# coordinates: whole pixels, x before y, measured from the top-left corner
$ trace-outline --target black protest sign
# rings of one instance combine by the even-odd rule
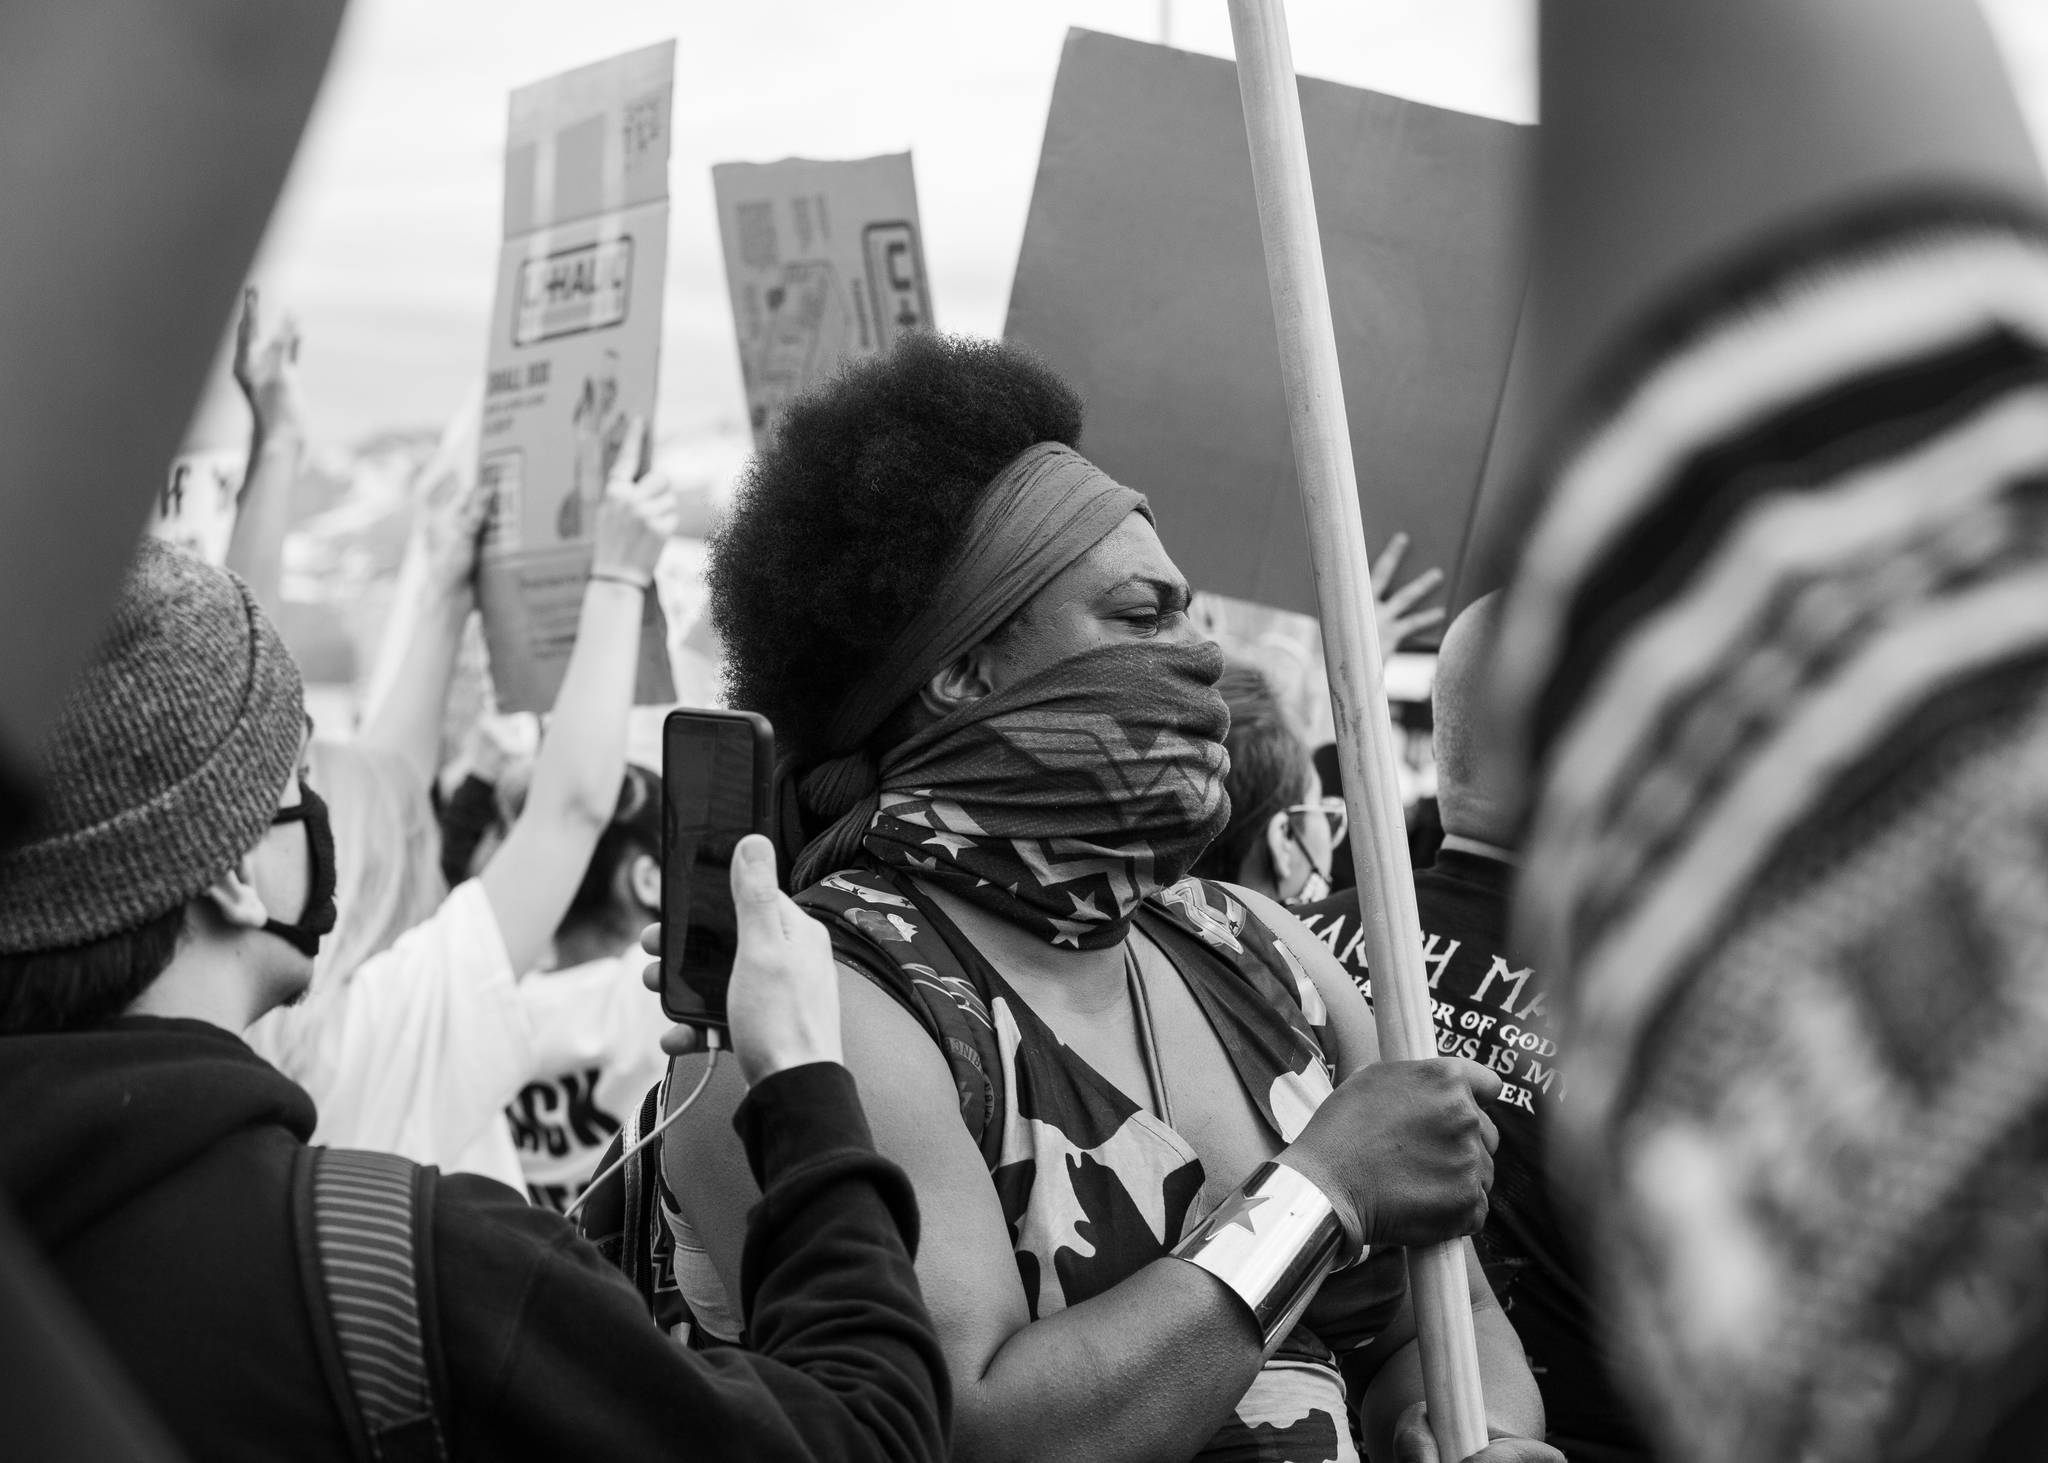
[[[1109,473],[1152,496],[1168,546],[1196,587],[1302,612],[1316,612],[1237,80],[1231,62],[1076,30],[1063,50],[1005,331],[1040,354],[1084,395],[1088,408],[1083,449]],[[1455,567],[1485,460],[1524,285],[1517,206],[1531,129],[1320,81],[1303,80],[1301,97],[1365,522],[1376,549],[1397,528],[1413,536],[1411,564]]]

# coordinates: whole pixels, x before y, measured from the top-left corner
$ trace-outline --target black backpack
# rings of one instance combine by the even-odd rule
[[[673,1276],[673,1242],[661,1213],[660,1143],[647,1145],[584,1197],[574,1219],[580,1233],[627,1279],[658,1326],[674,1335],[677,1324],[692,1321]],[[607,1173],[621,1154],[659,1121],[669,1084],[666,1077],[649,1090],[595,1165],[593,1173]],[[693,1324],[685,1335],[692,1349],[702,1349],[706,1341]]]
[[[961,1117],[992,1167],[996,1160],[1003,1100],[1001,1059],[993,1028],[970,1015],[973,989],[961,957],[938,932],[951,924],[934,916],[918,920],[914,939],[903,939],[885,917],[890,909],[923,907],[911,887],[886,871],[848,870],[830,876],[795,896],[797,903],[828,926],[837,960],[866,972],[917,1019],[944,1054],[961,1098]],[[580,1230],[631,1282],[656,1321],[668,1330],[683,1322],[693,1349],[722,1345],[694,1324],[674,1279],[673,1238],[661,1214],[660,1143],[643,1149],[586,1199],[576,1218]],[[668,1084],[666,1079],[648,1092],[632,1122],[615,1137],[593,1171],[605,1172],[631,1143],[660,1119]]]
[[[445,1463],[447,1448],[436,1408],[422,1295],[432,1296],[431,1226],[437,1170],[390,1154],[303,1146],[294,1158],[291,1198],[303,1292],[314,1321],[315,1344],[330,1392],[349,1431],[352,1452],[364,1463]]]

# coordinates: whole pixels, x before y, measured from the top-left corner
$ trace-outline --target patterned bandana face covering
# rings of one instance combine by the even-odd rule
[[[1139,905],[1151,894],[1178,881],[1229,821],[1229,801],[1223,785],[1228,708],[1214,688],[1223,668],[1220,649],[1206,643],[1188,646],[1133,644],[1091,648],[959,710],[900,745],[880,768],[880,808],[863,842],[872,857],[980,905],[1064,948],[1099,949],[1121,944]]]

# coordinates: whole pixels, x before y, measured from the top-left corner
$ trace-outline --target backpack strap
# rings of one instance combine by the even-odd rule
[[[421,1263],[430,1253],[424,1226],[431,1223],[435,1170],[386,1153],[307,1147],[294,1159],[293,1204],[303,1286],[314,1321],[315,1342],[334,1398],[349,1429],[353,1452],[365,1463],[444,1463],[447,1452],[434,1402],[421,1301]]]
[[[652,1235],[656,1171],[661,1155],[660,1144],[650,1144],[625,1163],[620,1174],[623,1190],[619,1226],[619,1251],[616,1263],[650,1311],[653,1307],[653,1264],[647,1243]],[[652,1085],[639,1105],[630,1114],[616,1141],[620,1152],[626,1151],[658,1122],[666,1080]]]
[[[662,1145],[656,1142],[633,1156],[579,1210],[574,1221],[580,1233],[626,1278],[659,1328],[674,1335],[679,1323],[694,1324],[678,1288],[674,1272],[674,1241],[663,1215],[665,1188],[661,1167]],[[626,1149],[659,1122],[667,1101],[670,1079],[666,1076],[650,1088],[592,1170],[599,1173],[610,1167]]]
[[[622,1153],[646,1131],[651,1119],[649,1110],[660,1092],[658,1083],[629,1114],[623,1126],[616,1132],[592,1168],[593,1174],[604,1173],[611,1175],[579,1197],[580,1205],[572,1220],[579,1233],[597,1249],[606,1261],[630,1277],[628,1210],[632,1207],[633,1191],[645,1153],[635,1156],[613,1171]]]
[[[833,873],[795,896],[796,902],[828,927],[837,960],[860,972],[894,999],[931,1037],[945,1058],[959,1095],[961,1116],[992,1172],[1000,1160],[1005,1092],[1002,1057],[983,983],[973,974],[981,958],[947,918],[906,881],[888,871],[853,869]]]

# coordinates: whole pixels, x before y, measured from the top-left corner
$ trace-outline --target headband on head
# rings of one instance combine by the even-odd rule
[[[872,673],[851,690],[831,718],[827,738],[831,759],[808,771],[798,784],[804,806],[815,816],[839,820],[827,832],[807,845],[794,870],[799,887],[839,865],[830,856],[851,857],[872,814],[877,773],[865,745],[891,714],[937,671],[996,631],[1051,580],[1097,544],[1133,511],[1152,517],[1145,496],[1118,483],[1077,452],[1056,442],[1032,445],[1004,467],[983,494],[950,565],[922,611],[898,635]]]

